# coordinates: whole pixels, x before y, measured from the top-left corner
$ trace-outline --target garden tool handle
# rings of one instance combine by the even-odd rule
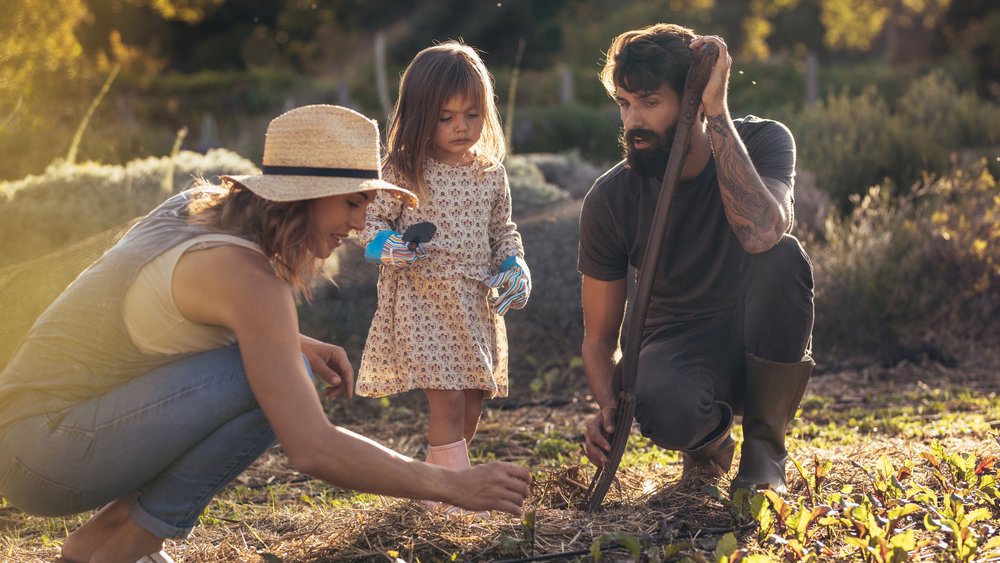
[[[638,355],[653,284],[666,235],[666,228],[673,196],[679,182],[680,174],[684,164],[693,127],[699,113],[702,95],[713,70],[719,51],[716,45],[708,43],[693,52],[693,61],[687,76],[680,107],[679,120],[669,156],[641,265],[637,286],[622,359],[625,365],[622,375],[621,389],[627,392],[633,391],[636,383]]]
[[[633,421],[635,401],[634,390],[637,378],[638,357],[650,297],[666,233],[666,227],[673,195],[679,182],[693,128],[699,112],[702,96],[719,54],[718,46],[710,43],[697,48],[692,55],[692,64],[688,71],[681,99],[678,123],[671,148],[643,257],[625,340],[621,369],[616,369],[618,401],[614,433],[610,440],[612,447],[603,466],[597,472],[588,490],[588,510],[593,511],[599,507],[613,480],[622,456]]]

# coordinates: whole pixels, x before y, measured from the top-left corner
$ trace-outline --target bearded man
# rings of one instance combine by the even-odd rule
[[[639,355],[635,415],[642,433],[660,447],[683,452],[682,483],[697,487],[729,473],[736,445],[730,433],[736,416],[742,414],[744,437],[739,468],[730,489],[767,487],[782,492],[786,489],[784,439],[814,366],[809,349],[814,316],[812,264],[797,240],[788,233],[792,224],[795,151],[793,136],[783,124],[751,116],[731,119],[726,94],[732,60],[722,38],[696,35],[690,29],[667,23],[622,33],[612,41],[601,76],[602,84],[621,109],[623,160],[598,179],[586,197],[581,215],[579,257],[585,330],[582,353],[588,385],[601,410],[586,424],[585,447],[589,460],[601,467],[607,460],[617,400],[613,374],[620,355],[620,331],[625,309],[629,265],[640,271],[680,107],[682,92],[694,49],[713,42],[720,53],[701,100],[701,118],[696,123],[669,214],[662,256],[647,257],[656,274],[642,335]]]

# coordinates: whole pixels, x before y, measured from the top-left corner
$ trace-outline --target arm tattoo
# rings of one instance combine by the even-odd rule
[[[723,205],[730,224],[742,245],[748,252],[762,252],[776,244],[785,230],[790,213],[784,208],[783,197],[771,193],[758,174],[741,139],[726,113],[708,117],[711,143],[716,162],[716,168]]]

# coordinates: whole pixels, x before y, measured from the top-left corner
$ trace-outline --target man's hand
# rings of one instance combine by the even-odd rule
[[[699,36],[690,43],[690,48],[694,50],[707,43],[714,43],[719,49],[719,55],[702,96],[703,109],[706,115],[713,116],[728,112],[727,99],[727,91],[732,61],[731,57],[728,53],[728,49],[724,41],[720,36]]]
[[[500,510],[515,515],[520,515],[524,499],[529,495],[531,477],[528,469],[515,464],[504,462],[492,462],[457,471],[452,486],[449,490],[451,498],[444,499],[449,503],[471,511]]]
[[[354,372],[346,353],[342,347],[326,343],[305,336],[300,334],[300,346],[303,353],[306,357],[314,374],[324,380],[329,385],[324,391],[324,395],[332,400],[344,395],[349,399],[353,397],[354,380]]]
[[[617,404],[600,409],[596,415],[587,422],[585,432],[585,453],[590,461],[600,468],[607,462],[607,455],[610,451],[611,445],[609,439],[615,429],[614,425],[617,412]]]

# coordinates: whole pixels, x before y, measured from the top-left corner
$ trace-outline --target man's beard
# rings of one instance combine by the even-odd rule
[[[676,122],[660,134],[648,129],[637,129],[629,131],[624,131],[619,135],[619,140],[627,166],[639,175],[662,178],[665,172],[677,126]],[[641,137],[648,142],[653,142],[648,148],[638,149],[634,147],[635,137]]]

